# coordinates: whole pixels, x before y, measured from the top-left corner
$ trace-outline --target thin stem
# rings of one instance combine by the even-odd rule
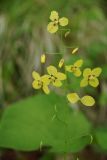
[[[3,72],[2,61],[0,59],[0,107],[3,107],[4,99],[4,91],[3,78]]]
[[[64,156],[64,160],[67,160],[67,157],[65,153]]]

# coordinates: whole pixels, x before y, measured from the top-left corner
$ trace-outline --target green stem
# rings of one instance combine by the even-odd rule
[[[4,88],[3,75],[3,64],[1,60],[0,61],[0,107],[3,107],[4,103]]]
[[[64,156],[64,160],[67,160],[66,153]]]
[[[65,49],[63,43],[63,33],[64,29],[60,29],[61,42],[61,53],[63,53]]]

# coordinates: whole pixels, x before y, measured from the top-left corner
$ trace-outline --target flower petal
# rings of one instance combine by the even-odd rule
[[[80,76],[82,72],[81,71],[79,68],[77,69],[76,70],[74,73],[75,76],[78,77]]]
[[[62,58],[59,62],[58,67],[61,68],[62,68],[62,67],[64,64],[64,59]]]
[[[65,70],[69,72],[72,72],[71,67],[72,69],[73,65],[67,65],[66,67],[65,65]]]
[[[57,73],[57,78],[60,80],[65,80],[66,79],[66,75],[64,73],[58,72]]]
[[[89,96],[85,96],[81,98],[81,102],[86,106],[93,106],[95,103],[95,101],[93,97]]]
[[[50,84],[50,80],[49,77],[51,76],[47,75],[43,75],[41,78],[42,82],[46,85],[49,85]]]
[[[72,54],[75,54],[78,50],[80,48],[77,47],[72,50]]]
[[[101,74],[102,70],[100,67],[96,67],[98,68],[94,68],[92,71],[92,75],[95,75],[97,77]]]
[[[83,73],[83,77],[88,78],[88,76],[92,74],[92,72],[90,68],[85,68],[87,69],[84,69]]]
[[[53,33],[57,32],[58,28],[58,24],[55,25],[54,22],[50,22],[47,26],[47,28],[48,32]]]
[[[40,77],[39,73],[38,73],[35,71],[32,72],[32,77],[36,80],[40,80]]]
[[[41,87],[41,85],[38,85],[38,81],[34,80],[32,84],[32,87],[35,89],[40,89]]]
[[[81,67],[83,63],[83,60],[81,59],[79,60],[77,60],[74,64],[74,66],[79,67]]]
[[[54,11],[51,11],[50,20],[54,21],[57,20],[58,20],[59,16],[58,17],[58,12]]]
[[[61,26],[65,26],[68,25],[68,18],[64,17],[63,17],[59,19],[59,23]]]
[[[80,83],[80,87],[84,87],[88,85],[88,79],[87,78],[83,78]]]
[[[47,72],[51,75],[56,75],[57,74],[57,70],[56,67],[52,66],[48,66],[47,68]]]
[[[46,59],[46,55],[44,54],[42,54],[41,57],[41,63],[45,63]]]
[[[50,91],[47,85],[43,85],[43,87],[42,88],[45,93],[48,94],[50,93]]]
[[[69,93],[68,95],[67,93],[67,99],[70,101],[68,102],[75,103],[80,99],[77,93]]]
[[[89,80],[89,84],[93,87],[97,87],[99,84],[99,80],[96,78]]]
[[[57,79],[58,80],[54,80],[56,81],[51,83],[56,87],[61,87],[62,86],[62,82],[61,81]]]

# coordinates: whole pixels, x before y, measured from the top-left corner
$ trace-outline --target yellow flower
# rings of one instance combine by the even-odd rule
[[[48,94],[49,94],[50,91],[49,90],[48,86],[50,82],[48,78],[47,79],[47,75],[40,76],[39,73],[38,73],[34,71],[32,73],[32,78],[33,76],[34,80],[32,84],[32,86],[34,89],[38,89],[42,88],[45,93]]]
[[[58,67],[61,68],[62,68],[62,67],[64,64],[64,59],[61,59],[59,62],[59,63]]]
[[[68,25],[68,19],[65,17],[59,18],[58,12],[54,11],[52,11],[50,17],[51,22],[48,24],[47,29],[50,33],[54,33],[57,32],[57,31],[59,27],[59,25],[64,26]]]
[[[95,102],[94,98],[88,95],[84,96],[81,98],[79,97],[77,93],[69,93],[67,96],[68,101],[72,103],[73,104],[79,101],[82,101],[80,102],[86,106],[92,106],[96,103]]]
[[[71,72],[77,77],[79,77],[81,74],[80,66],[81,67],[83,63],[83,60],[81,59],[77,61],[72,65],[65,66],[66,71]]]
[[[45,63],[46,59],[46,55],[44,54],[42,54],[41,57],[41,63]]]
[[[97,87],[99,85],[99,81],[97,77],[99,77],[100,73],[101,75],[102,70],[99,66],[98,68],[94,68],[92,71],[90,68],[86,68],[83,73],[83,77],[84,77],[81,81],[80,86],[83,87],[87,86],[88,84],[92,86],[93,87]]]
[[[47,67],[47,71],[49,75],[48,74],[48,78],[53,85],[57,87],[59,87],[63,84],[62,83],[61,81],[66,79],[66,75],[63,73],[57,71],[56,67],[52,66],[48,66],[50,67]]]

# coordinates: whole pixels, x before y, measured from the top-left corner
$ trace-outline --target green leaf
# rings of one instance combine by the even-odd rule
[[[95,131],[95,136],[97,145],[102,149],[102,150],[107,151],[107,127],[103,128],[97,128]]]
[[[76,152],[84,148],[84,146],[85,146],[90,143],[90,138],[89,134],[90,130],[90,125],[85,118],[81,112],[72,110],[68,105],[68,102],[66,101],[64,97],[61,97],[55,94],[51,94],[49,95],[39,95],[32,97],[26,99],[16,103],[6,109],[2,118],[0,129],[0,147],[7,148],[12,148],[17,150],[28,151],[35,150],[40,148],[41,150],[42,146],[49,146],[51,152]]]

